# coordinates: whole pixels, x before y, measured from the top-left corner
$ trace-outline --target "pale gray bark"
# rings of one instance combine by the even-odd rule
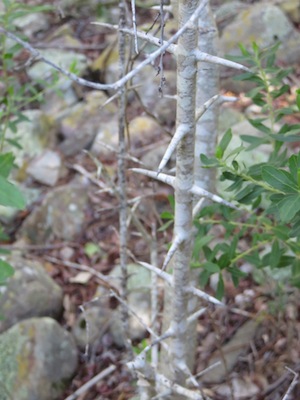
[[[193,198],[191,191],[194,181],[193,175],[194,161],[195,115],[196,63],[194,52],[197,46],[197,34],[196,25],[192,25],[178,40],[177,57],[177,106],[176,121],[177,131],[182,126],[188,126],[188,132],[178,144],[177,149],[175,190],[175,211],[174,234],[181,242],[174,257],[173,268],[173,277],[172,298],[171,328],[174,333],[174,337],[170,343],[170,376],[173,381],[183,386],[188,375],[188,345],[186,338],[188,327],[188,295],[185,289],[190,285],[190,263],[192,239],[192,218]],[[178,0],[178,24],[179,28],[187,22],[199,4],[197,1]],[[179,398],[174,394],[172,398]]]
[[[217,128],[219,103],[217,101],[208,108],[201,118],[197,121],[196,132],[195,155],[195,184],[200,187],[214,193],[215,191],[215,180],[216,174],[215,169],[205,169],[201,168],[200,155],[202,153],[209,157],[214,156],[217,139]],[[219,93],[219,69],[218,65],[205,62],[198,62],[197,87],[197,91],[196,100],[197,108],[201,107],[208,100]],[[198,24],[199,28],[198,47],[200,51],[214,56],[218,55],[219,40],[217,28],[208,2],[203,13],[200,15]]]

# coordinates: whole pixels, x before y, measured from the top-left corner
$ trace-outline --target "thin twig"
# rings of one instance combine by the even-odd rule
[[[114,371],[115,371],[116,367],[115,365],[111,365],[105,369],[83,385],[72,394],[68,396],[65,400],[76,400],[80,396],[87,392],[89,389],[95,385],[101,380],[105,378],[109,375]]]

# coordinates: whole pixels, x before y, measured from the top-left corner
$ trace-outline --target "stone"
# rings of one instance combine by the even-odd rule
[[[56,126],[55,122],[41,111],[36,109],[23,111],[22,113],[27,120],[23,120],[17,124],[17,133],[13,133],[10,129],[7,133],[7,138],[17,140],[21,148],[12,147],[6,143],[5,150],[12,151],[15,156],[15,162],[17,166],[21,168],[21,171],[17,172],[22,175],[22,168],[26,169],[27,165],[28,159],[38,155],[42,153],[46,147],[50,147],[54,145],[56,141]]]
[[[231,107],[223,107],[225,106],[221,107],[220,108],[218,120],[218,130],[219,134],[224,134],[226,131],[245,119],[244,115],[240,112]]]
[[[215,16],[216,23],[218,27],[219,33],[221,34],[224,28],[235,19],[236,16],[242,11],[248,8],[250,6],[247,4],[245,4],[240,1],[228,1],[230,2],[226,2],[216,9]]]
[[[211,371],[207,371],[200,379],[204,382],[214,383],[218,383],[222,381],[232,369],[236,363],[241,352],[247,348],[248,348],[249,344],[254,338],[258,326],[256,322],[252,320],[249,320],[243,324],[232,337],[230,340],[221,347],[221,352],[218,350],[214,352],[210,358],[209,362],[208,367],[212,365],[218,361],[221,361],[221,363],[213,368]],[[223,355],[221,358],[221,354]]]
[[[128,303],[129,309],[135,312],[142,320],[146,326],[150,326],[151,318],[151,309],[150,305],[151,299],[151,275],[150,271],[138,264],[127,264],[128,276]],[[114,317],[111,319],[110,330],[116,344],[120,346],[123,346],[125,342],[122,321],[120,312],[118,309],[114,311]],[[141,340],[146,335],[146,330],[134,316],[129,316],[129,333],[131,340]],[[116,288],[120,290],[120,286],[121,270],[120,266],[116,266],[109,275],[112,279],[112,283]],[[97,295],[101,298],[105,294],[102,287],[99,287]]]
[[[17,18],[14,20],[14,24],[18,29],[23,31],[23,32],[26,36],[31,37],[38,34],[38,33],[47,31],[48,30],[50,26],[49,17],[50,16],[45,13],[36,13],[32,12],[34,13],[29,13],[21,17]]]
[[[300,5],[299,0],[283,0],[279,1],[278,0],[278,5],[288,16],[294,23],[300,23]]]
[[[73,376],[77,367],[77,350],[73,339],[70,334],[61,327],[54,319],[47,318],[34,318],[23,321],[15,325],[7,331],[0,335],[0,379],[1,385],[0,396],[0,400],[53,400],[60,399],[66,384]]]
[[[250,47],[254,41],[261,47],[266,47],[271,45],[278,40],[282,41],[283,43],[291,36],[294,31],[294,27],[283,12],[278,7],[267,4],[258,3],[239,13],[235,20],[224,29],[220,42],[220,48],[222,48],[225,54],[238,55],[240,54],[238,43],[242,43],[246,47]]]
[[[63,154],[67,156],[74,155],[84,149],[91,147],[97,134],[101,129],[102,124],[114,124],[113,121],[116,121],[117,115],[117,109],[114,103],[111,103],[104,105],[107,100],[106,95],[100,91],[92,91],[87,94],[85,101],[81,102],[74,106],[71,112],[64,118],[60,122],[60,130],[63,140],[59,147]]]
[[[0,321],[0,332],[2,332],[18,322],[27,318],[47,316],[57,318],[61,315],[63,298],[62,290],[46,272],[41,264],[37,261],[29,260],[19,256],[13,256],[7,260],[12,265],[15,270],[14,274],[8,281],[6,285],[0,287],[0,307],[2,319]]]
[[[88,203],[88,187],[84,184],[71,182],[70,184],[58,187],[47,194],[41,204],[35,208],[29,216],[25,220],[19,232],[19,237],[23,237],[33,244],[43,244],[51,242],[54,238],[70,241],[75,239],[82,231],[84,224],[85,213]]]
[[[108,305],[99,304],[99,306],[94,305],[89,308],[84,310],[84,312],[80,314],[72,328],[72,333],[79,348],[84,349],[87,345],[91,346],[95,345],[100,342],[104,334],[109,328],[111,322],[112,312],[109,310]]]
[[[48,186],[55,186],[60,176],[61,171],[62,163],[60,155],[56,152],[50,150],[46,150],[39,156],[33,159],[29,164],[26,172],[30,175],[38,182]]]
[[[41,55],[45,56],[49,60],[63,69],[69,72],[71,66],[75,64],[76,70],[76,74],[79,76],[83,74],[87,67],[87,58],[84,54],[77,52],[69,50],[51,49],[45,50],[40,50]],[[49,65],[41,61],[36,63],[28,69],[28,74],[34,83],[34,81],[38,80],[40,85],[45,81],[44,85],[46,88],[53,75],[54,69]],[[71,87],[73,83],[72,80],[61,74],[60,74],[58,80],[55,85],[55,88],[60,90],[64,92]]]
[[[262,3],[256,3],[239,13],[233,21],[224,28],[220,41],[220,47],[225,55],[241,55],[238,44],[242,43],[249,51],[255,41],[261,48],[265,48],[274,44],[279,40],[282,44],[277,53],[277,62],[286,65],[297,64],[300,60],[300,45],[299,47],[300,34],[295,28],[283,11],[278,7],[270,4]],[[221,68],[221,83],[223,88],[235,92],[247,91],[252,87],[251,83],[243,81],[233,81],[231,76],[240,74],[233,69]]]

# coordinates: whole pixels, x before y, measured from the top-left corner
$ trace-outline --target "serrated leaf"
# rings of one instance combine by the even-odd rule
[[[292,175],[287,172],[288,171],[281,170],[271,166],[266,166],[262,168],[262,176],[265,182],[267,183],[272,187],[276,189],[285,193],[294,193],[298,191],[298,189],[297,185],[292,178]]]
[[[26,205],[25,201],[22,194],[21,193],[17,187],[11,183],[1,176],[0,177],[0,204],[4,206],[8,206],[13,207],[19,209],[23,209]]]

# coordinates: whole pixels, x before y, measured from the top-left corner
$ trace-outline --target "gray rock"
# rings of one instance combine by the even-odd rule
[[[82,184],[72,183],[67,185],[56,188],[46,195],[41,205],[36,207],[30,215],[25,220],[19,232],[19,237],[24,237],[32,243],[40,244],[44,243],[48,243],[55,238],[66,240],[73,240],[82,230],[84,222],[85,210],[88,204],[88,199],[87,186]]]
[[[99,304],[98,306],[93,305],[93,306],[85,310],[77,319],[72,329],[72,333],[78,346],[83,350],[87,345],[92,346],[101,340],[101,339],[104,334],[109,328],[111,322],[112,312],[109,310],[108,305]]]
[[[128,284],[128,307],[137,314],[144,323],[145,326],[150,326],[151,318],[151,310],[150,306],[151,298],[151,272],[137,264],[128,264],[127,266],[129,275]],[[110,331],[116,344],[120,346],[124,345],[125,341],[123,331],[123,327],[119,310],[118,309],[114,311],[113,318],[111,318]],[[145,335],[146,332],[144,327],[140,323],[134,316],[130,316],[129,321],[129,334],[131,339],[134,340],[142,339]],[[113,285],[120,290],[120,285],[121,271],[120,266],[116,266],[112,271],[110,275]],[[103,296],[103,288],[100,287],[98,292],[99,297]]]
[[[260,47],[267,47],[279,40],[284,42],[294,33],[294,27],[283,12],[278,7],[271,5],[258,3],[239,13],[235,20],[225,28],[222,36],[220,40],[220,47],[223,49],[225,54],[240,54],[237,44],[240,43],[247,47],[251,46],[252,42],[255,41]]]
[[[31,37],[36,34],[40,32],[44,32],[48,30],[50,26],[49,20],[49,16],[45,13],[32,13],[25,15],[14,20],[14,24],[17,28],[21,29],[26,36]]]
[[[231,107],[223,107],[225,106],[221,107],[220,108],[218,123],[218,130],[219,134],[224,134],[227,130],[245,119],[244,115],[240,112]]]
[[[50,186],[55,186],[60,176],[62,164],[60,155],[56,152],[49,150],[44,151],[39,157],[34,158],[30,163],[27,169],[27,173],[33,177],[37,181],[43,184]]]
[[[80,151],[91,146],[97,134],[101,129],[102,124],[107,126],[107,124],[111,122],[113,128],[117,115],[117,108],[112,102],[105,106],[104,105],[107,100],[107,98],[103,92],[99,91],[91,91],[86,95],[86,100],[78,104],[74,107],[69,115],[62,119],[60,123],[60,130],[64,139],[60,146],[60,150],[67,156],[74,155]],[[111,134],[115,133],[113,130]]]
[[[0,400],[54,400],[60,398],[67,381],[71,379],[74,374],[77,367],[77,354],[76,347],[72,338],[69,333],[62,329],[56,321],[50,318],[37,318],[24,321],[17,324],[0,336],[0,379],[1,385],[0,396]]]
[[[218,361],[221,361],[221,364],[217,366],[203,375],[202,381],[207,382],[214,383],[218,383],[222,381],[228,372],[233,368],[237,361],[242,351],[248,348],[249,344],[253,339],[258,326],[256,322],[252,320],[248,320],[245,324],[241,326],[228,342],[221,347],[221,352],[218,350],[214,352],[210,358],[208,366],[212,365]],[[219,355],[222,354],[222,357]]]
[[[230,2],[226,2],[219,7],[217,9],[215,13],[215,18],[219,31],[220,34],[226,26],[233,21],[238,14],[249,7],[249,5],[241,2],[242,1],[228,1]]]
[[[288,18],[280,8],[270,4],[262,3],[257,3],[245,10],[240,12],[232,22],[224,28],[220,41],[220,47],[225,54],[236,55],[241,55],[238,44],[242,43],[247,49],[251,49],[252,43],[256,42],[260,47],[264,48],[270,46],[279,40],[282,44],[277,54],[277,59],[282,63],[290,64],[299,62],[300,58],[300,48],[299,44],[300,36]],[[222,86],[227,89],[235,92],[246,91],[251,87],[248,82],[232,81],[232,76],[238,74],[237,71],[221,68]]]
[[[17,132],[16,134],[10,131],[7,134],[7,138],[17,140],[21,148],[11,147],[11,145],[5,145],[7,151],[13,151],[15,158],[15,163],[20,167],[24,167],[28,159],[38,155],[47,147],[54,145],[56,141],[55,132],[56,134],[56,126],[53,120],[47,116],[40,110],[33,109],[31,110],[23,111],[22,113],[29,121],[23,121],[17,124]]]
[[[45,271],[42,265],[35,261],[25,259],[25,258],[14,256],[8,260],[15,270],[15,274],[8,281],[7,285],[0,287],[0,308],[3,319],[0,320],[0,332],[2,332],[18,322],[27,318],[36,317],[47,316],[55,318],[59,317],[62,311],[62,305],[63,297],[62,290]]]
[[[74,51],[54,49],[49,49],[45,50],[40,50],[40,53],[55,64],[59,66],[65,70],[69,71],[71,66],[75,63],[76,67],[77,74],[80,75],[86,70],[87,66],[87,57],[83,54]],[[53,68],[41,61],[36,63],[28,69],[28,74],[33,81],[39,80],[40,85],[44,79],[45,81],[45,87],[47,82],[52,79]],[[57,90],[58,89],[65,91],[72,86],[72,81],[65,76],[61,75],[60,76],[55,86]]]

